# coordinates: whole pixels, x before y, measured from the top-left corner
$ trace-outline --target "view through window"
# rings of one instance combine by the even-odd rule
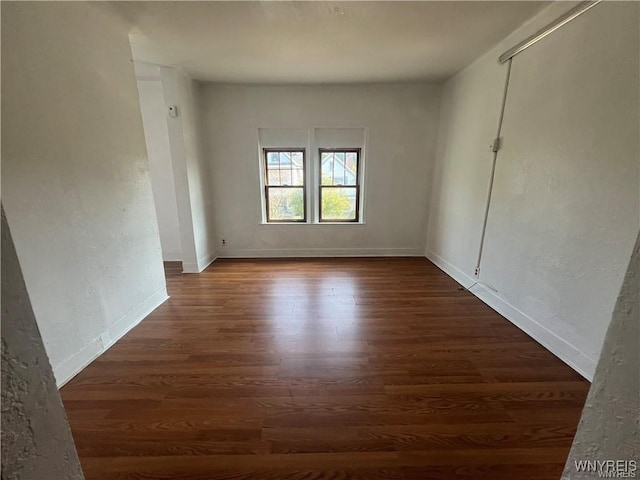
[[[330,149],[318,148],[317,164],[318,180],[311,179],[312,204],[316,205],[311,216],[311,222],[360,222],[360,186],[361,148],[350,148]],[[266,217],[266,222],[307,222],[306,149],[302,148],[267,148],[263,150],[264,158],[264,189]]]
[[[320,222],[358,222],[359,218],[359,165],[360,149],[342,149],[338,150],[320,149],[320,170],[321,180],[319,189],[320,203]]]
[[[265,191],[267,222],[306,222],[305,154],[303,149],[283,149],[275,150],[265,149]]]

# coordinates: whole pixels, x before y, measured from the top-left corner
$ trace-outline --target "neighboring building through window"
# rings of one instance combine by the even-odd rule
[[[258,193],[261,197],[261,222],[267,224],[332,224],[355,225],[363,223],[365,218],[365,203],[366,135],[366,127],[302,127],[298,128],[278,127],[259,127],[258,132],[258,169],[261,189]]]
[[[265,176],[264,181],[265,187],[266,217],[268,222],[306,222],[305,149],[264,149]]]
[[[359,222],[359,191],[360,187],[359,178],[360,149],[319,149],[320,165],[319,208],[319,222]]]

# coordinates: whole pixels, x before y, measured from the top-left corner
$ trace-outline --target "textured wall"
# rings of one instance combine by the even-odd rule
[[[633,253],[605,340],[602,352],[583,413],[565,469],[562,479],[593,479],[599,474],[591,472],[578,472],[574,462],[585,460],[635,460],[640,468],[640,293],[640,234],[637,239]],[[635,470],[636,476],[640,475],[639,471]]]
[[[58,383],[65,382],[167,298],[160,244],[153,200],[139,102],[126,25],[109,12],[109,5],[102,2],[2,2],[2,103],[2,201],[9,220],[25,280],[39,328]]]
[[[553,2],[550,6],[515,31],[494,48],[478,59],[443,85],[436,159],[434,167],[427,247],[427,253],[437,255],[471,277],[476,264],[483,222],[493,154],[489,147],[496,133],[505,81],[507,64],[498,64],[497,59],[504,51],[538,30],[571,8],[566,2]]]
[[[638,28],[640,23],[638,2],[604,2],[514,58],[502,131],[504,147],[499,151],[481,269],[481,279],[497,289],[501,297],[591,359],[591,370],[584,373],[593,375],[603,341],[640,223],[639,114],[640,54]]]
[[[608,323],[640,223],[639,192],[639,45],[638,36],[639,10],[637,2],[603,2],[513,58],[502,133],[502,147],[498,155],[479,279],[492,287],[475,286],[472,291],[586,377],[593,376]],[[571,7],[568,2],[555,2],[548,8],[444,86],[441,122],[430,215],[427,256],[464,284],[473,284],[492,163],[488,146],[495,134],[506,69],[496,61],[500,54]]]
[[[74,480],[84,478],[50,364],[44,348],[31,306],[5,216],[2,211],[2,293],[2,321],[1,325],[2,349],[2,398],[1,402],[2,480]]]

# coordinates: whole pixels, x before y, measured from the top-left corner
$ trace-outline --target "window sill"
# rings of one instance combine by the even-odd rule
[[[360,221],[362,222],[262,222],[258,225],[263,226],[301,226],[325,226],[329,225],[334,226],[349,226],[366,225],[366,222]]]

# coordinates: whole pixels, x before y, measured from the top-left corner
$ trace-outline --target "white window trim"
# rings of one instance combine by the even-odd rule
[[[368,127],[358,126],[313,126],[307,128],[307,145],[285,144],[260,143],[260,129],[267,129],[300,130],[302,127],[259,127],[257,131],[258,147],[257,152],[258,156],[260,205],[260,227],[264,226],[280,228],[294,226],[299,229],[311,226],[339,226],[348,228],[366,224],[366,218],[367,170],[367,156],[369,133]],[[264,149],[299,148],[305,150],[305,178],[307,218],[305,222],[268,222],[266,213],[265,182],[265,161]],[[321,149],[360,148],[359,169],[359,222],[320,222],[319,201],[319,151]],[[317,145],[314,132],[319,129],[361,129],[363,133],[362,145],[337,145],[339,146]]]

